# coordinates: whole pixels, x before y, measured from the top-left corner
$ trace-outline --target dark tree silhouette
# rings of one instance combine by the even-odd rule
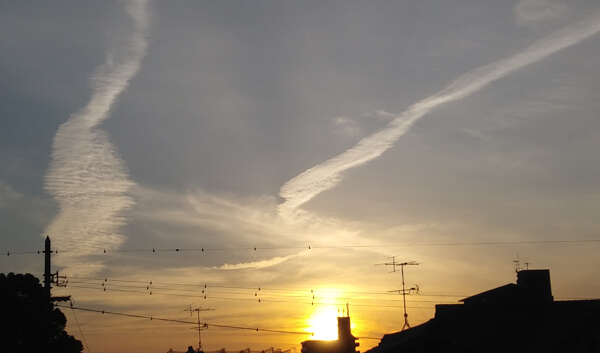
[[[65,315],[49,301],[39,280],[31,274],[18,274],[10,273],[6,275],[0,273],[0,352],[11,353],[36,353],[49,351],[44,346],[44,312],[50,313],[49,324],[47,328],[50,341],[49,352],[74,353],[80,353],[84,350],[81,342],[65,332],[66,320]]]

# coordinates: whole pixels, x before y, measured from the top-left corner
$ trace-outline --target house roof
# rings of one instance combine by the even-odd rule
[[[574,346],[587,344],[590,336],[600,331],[600,300],[585,300],[583,301],[568,301],[533,303],[508,303],[504,305],[471,305],[457,304],[436,306],[436,317],[423,324],[401,332],[385,335],[378,346],[366,353],[427,352],[475,352],[479,353],[514,352],[556,352],[571,351]]]
[[[515,284],[511,283],[459,300],[467,305],[482,304],[500,304],[509,303],[532,302],[548,301],[546,296],[535,290]]]
[[[517,284],[508,284],[459,300],[464,304],[450,304],[436,305],[435,317],[426,323],[407,330],[385,335],[378,346],[366,353],[431,352],[499,353],[504,352],[558,352],[571,351],[579,345],[581,351],[588,351],[589,341],[599,346],[600,328],[600,300],[553,301],[548,270],[525,270],[519,272]]]

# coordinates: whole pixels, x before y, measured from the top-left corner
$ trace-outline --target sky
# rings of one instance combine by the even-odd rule
[[[362,352],[376,345],[383,334],[399,331],[403,327],[402,276],[384,263],[415,261],[418,265],[404,266],[409,323],[414,326],[433,318],[436,303],[457,303],[462,298],[515,281],[515,268],[550,268],[555,299],[599,298],[600,180],[600,71],[600,8],[596,1],[519,0],[511,1],[432,0],[420,1],[222,1],[0,2],[0,272],[31,273],[42,279],[44,237],[52,238],[52,270],[69,279],[65,287],[53,287],[53,295],[71,295],[75,309],[63,308],[68,320],[67,331],[85,342],[86,352],[163,352],[198,347],[197,319],[209,326],[200,332],[203,349],[299,349],[303,340],[325,338],[337,315],[349,315]]]

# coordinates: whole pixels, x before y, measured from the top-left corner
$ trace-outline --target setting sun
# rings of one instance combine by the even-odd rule
[[[322,307],[315,310],[308,319],[308,326],[310,332],[314,333],[314,336],[310,339],[323,340],[335,340],[338,338],[337,325],[337,318],[338,314],[335,308],[327,307]]]

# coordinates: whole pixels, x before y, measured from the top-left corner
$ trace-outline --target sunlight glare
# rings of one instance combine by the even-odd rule
[[[335,308],[328,307],[321,307],[313,312],[308,320],[309,331],[314,333],[314,336],[310,339],[319,340],[334,340],[338,339],[337,324],[337,318],[338,314]]]

